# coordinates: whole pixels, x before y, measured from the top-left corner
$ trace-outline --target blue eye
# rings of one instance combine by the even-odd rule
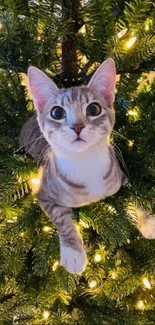
[[[51,111],[51,116],[53,119],[60,120],[65,117],[66,117],[66,113],[64,109],[63,108],[58,106],[54,106]]]
[[[91,103],[87,108],[86,110],[86,114],[90,116],[98,116],[101,112],[101,106],[99,104],[95,103]]]

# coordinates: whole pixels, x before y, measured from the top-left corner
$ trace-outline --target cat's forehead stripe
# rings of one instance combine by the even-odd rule
[[[74,88],[65,89],[61,89],[59,93],[60,105],[63,106],[68,104],[72,104],[74,102],[84,102],[88,104],[90,100],[90,91],[88,87],[72,87]]]
[[[66,91],[66,93],[62,95],[61,100],[61,106],[64,106],[66,104],[71,104],[71,100],[69,95]]]

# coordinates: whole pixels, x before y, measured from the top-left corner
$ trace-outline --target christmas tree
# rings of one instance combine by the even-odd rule
[[[141,207],[153,216],[155,212],[154,204],[155,190],[155,158],[154,154],[155,144],[155,79],[155,37],[154,33],[155,23],[155,11],[153,1],[131,0],[127,2],[120,0],[115,1],[105,0],[56,0],[1,0],[0,7],[0,180],[0,325],[37,325],[41,324],[68,325],[151,325],[155,324],[155,240],[145,239],[132,222],[132,213],[130,218],[129,207]],[[116,115],[116,122],[111,139],[121,165],[129,177],[129,183],[113,196],[99,202],[74,210],[75,222],[83,237],[89,262],[85,272],[80,275],[70,274],[59,264],[59,242],[57,230],[38,205],[32,190],[32,184],[37,182],[36,174],[38,167],[30,155],[26,155],[24,148],[19,148],[19,136],[22,126],[35,112],[31,98],[25,83],[25,73],[31,64],[43,70],[59,87],[68,87],[76,85],[86,85],[97,68],[108,56],[115,60],[117,69],[117,89],[115,105]]]

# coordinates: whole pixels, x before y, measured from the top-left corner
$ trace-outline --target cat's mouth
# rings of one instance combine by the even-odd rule
[[[87,142],[79,137],[77,137],[72,143],[77,142],[81,142],[79,141]]]

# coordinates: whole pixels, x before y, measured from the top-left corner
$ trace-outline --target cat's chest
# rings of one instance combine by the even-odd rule
[[[90,155],[88,152],[88,156],[80,157],[76,159],[72,159],[62,158],[57,159],[57,165],[59,172],[63,174],[67,179],[73,183],[77,183],[77,184],[85,186],[86,190],[89,194],[89,196],[95,197],[102,196],[102,195],[104,191],[104,173],[107,171],[110,161],[108,150],[107,150],[102,153],[100,152],[93,152],[95,153]]]

